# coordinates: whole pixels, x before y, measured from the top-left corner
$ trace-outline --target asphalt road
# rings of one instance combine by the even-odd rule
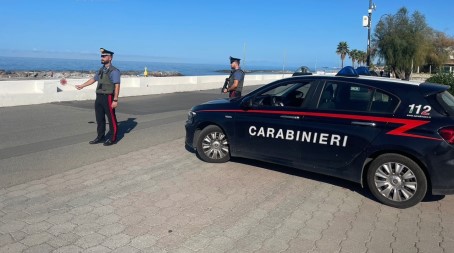
[[[119,108],[117,110],[117,118],[119,122],[119,143],[111,147],[104,147],[97,145],[88,145],[88,142],[96,137],[96,126],[93,105],[93,101],[80,101],[0,108],[0,176],[0,189],[35,180],[120,155],[179,138],[184,137],[184,122],[187,116],[187,111],[194,105],[214,99],[227,97],[219,90],[205,90],[207,91],[188,92],[169,94],[129,97],[120,98]],[[245,87],[245,92],[249,92],[259,86]]]

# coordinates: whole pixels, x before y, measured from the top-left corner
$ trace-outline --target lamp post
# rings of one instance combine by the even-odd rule
[[[371,29],[371,24],[372,12],[376,9],[376,5],[371,1],[373,0],[369,0],[368,18],[368,22],[367,26],[368,30],[367,49],[367,65],[369,68],[371,59],[370,45]]]

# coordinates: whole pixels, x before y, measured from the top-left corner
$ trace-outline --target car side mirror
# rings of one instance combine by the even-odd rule
[[[244,99],[241,103],[241,108],[246,109],[252,108],[253,104],[253,98],[248,98]]]

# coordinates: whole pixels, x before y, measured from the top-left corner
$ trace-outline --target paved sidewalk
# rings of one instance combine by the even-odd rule
[[[440,199],[433,199],[406,210],[399,210],[381,205],[371,198],[367,191],[352,183],[304,172],[300,173],[277,166],[242,160],[221,164],[209,164],[201,161],[184,149],[184,139],[180,139],[162,144],[28,183],[0,190],[0,252],[221,252],[438,252],[454,252],[454,197],[450,196]]]

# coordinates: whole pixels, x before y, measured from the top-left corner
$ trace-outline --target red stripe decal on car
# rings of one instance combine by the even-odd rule
[[[202,110],[199,112],[223,112],[246,113],[254,113],[263,114],[282,115],[305,116],[328,118],[346,119],[366,121],[388,123],[402,124],[403,125],[390,131],[386,133],[391,135],[402,136],[417,138],[442,141],[443,140],[439,138],[435,138],[421,135],[410,134],[406,132],[413,129],[426,124],[431,121],[396,118],[369,116],[346,114],[325,113],[309,112],[284,111],[270,110],[246,110],[248,111],[241,110]]]

